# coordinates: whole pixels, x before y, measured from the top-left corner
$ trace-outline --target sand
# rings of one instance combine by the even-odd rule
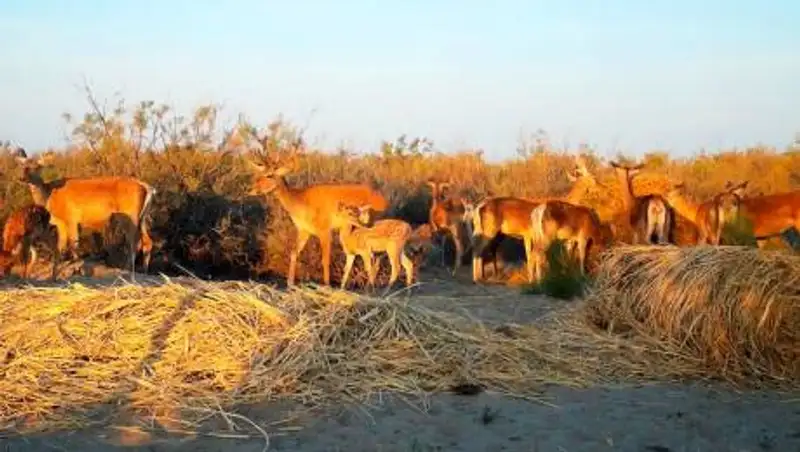
[[[550,404],[536,403],[484,393],[473,396],[442,394],[431,396],[426,402],[427,412],[388,393],[369,408],[348,406],[321,412],[302,412],[289,424],[278,422],[300,407],[274,405],[238,407],[236,412],[253,420],[269,435],[268,450],[305,452],[320,451],[636,451],[800,451],[800,392],[789,394],[762,392],[737,393],[712,384],[672,385],[633,387],[576,389],[560,387],[549,387],[544,393]],[[247,439],[237,439],[140,433],[105,426],[82,430],[24,437],[0,438],[0,451],[26,451],[51,450],[96,452],[108,450],[143,451],[219,451],[244,452],[264,450],[266,440],[251,428]],[[472,285],[465,270],[456,281],[440,272],[423,276],[424,285],[413,296],[415,301],[437,309],[462,310],[489,323],[534,321],[568,302],[543,297],[523,296],[516,289],[500,286]]]

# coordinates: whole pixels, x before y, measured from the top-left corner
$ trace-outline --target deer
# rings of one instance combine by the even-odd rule
[[[376,277],[379,269],[379,261],[375,260],[375,255],[379,252],[386,252],[389,258],[391,269],[389,287],[393,286],[399,277],[399,272],[401,265],[406,275],[406,287],[411,286],[413,282],[415,273],[414,263],[406,253],[406,247],[413,234],[412,228],[407,222],[397,219],[384,219],[373,221],[371,209],[371,205],[352,206],[341,201],[337,203],[338,215],[346,225],[341,228],[339,233],[341,243],[346,255],[345,266],[340,288],[345,289],[355,261],[356,256],[361,256],[368,274],[369,286],[374,289]]]
[[[383,195],[366,184],[350,183],[321,183],[302,188],[289,187],[285,179],[287,175],[297,170],[298,164],[298,157],[301,151],[302,142],[298,141],[289,149],[287,161],[283,161],[274,153],[268,153],[263,139],[260,151],[254,151],[254,158],[246,159],[256,174],[249,196],[264,196],[274,194],[281,206],[287,211],[296,230],[296,237],[294,245],[290,252],[290,262],[287,280],[287,286],[295,286],[297,259],[312,235],[319,240],[322,252],[323,280],[325,285],[330,286],[330,274],[332,243],[332,233],[349,224],[338,212],[337,201],[343,201],[350,205],[370,206],[374,214],[379,215],[388,208],[388,202]]]
[[[607,245],[601,221],[595,210],[585,206],[577,205],[561,200],[554,199],[542,202],[533,209],[530,216],[532,234],[531,239],[533,262],[536,280],[541,281],[545,252],[554,240],[560,239],[566,242],[568,250],[573,254],[577,254],[581,274],[586,275],[587,256],[602,251]]]
[[[455,246],[455,260],[452,272],[454,277],[462,264],[462,259],[463,253],[469,251],[471,243],[465,248],[463,243],[462,228],[465,228],[468,236],[471,235],[470,226],[470,222],[464,222],[464,216],[465,208],[463,200],[450,198],[442,199],[442,195],[443,191],[451,186],[451,182],[440,182],[430,179],[425,183],[431,187],[432,197],[432,203],[429,213],[429,220],[434,232],[438,234],[451,237]],[[444,265],[444,254],[442,251],[442,265]]]
[[[499,233],[522,239],[524,243],[529,281],[534,281],[534,263],[531,258],[532,242],[531,213],[535,207],[549,200],[561,200],[578,205],[589,189],[599,184],[585,165],[583,158],[575,155],[575,165],[572,172],[568,172],[568,178],[573,182],[573,186],[565,196],[540,199],[530,199],[514,197],[490,197],[468,209],[472,224],[473,274],[473,282],[483,279],[483,260],[482,255],[485,249]]]
[[[35,243],[45,240],[49,232],[49,214],[45,208],[34,203],[14,210],[7,219],[3,229],[3,243],[0,251],[2,272],[3,276],[9,274],[12,267],[18,263],[23,264],[22,278],[28,279],[31,270],[37,261],[37,252]]]
[[[629,166],[611,160],[610,164],[614,169],[622,188],[623,211],[622,212],[633,231],[633,244],[654,243],[652,236],[656,235],[655,243],[659,244],[674,243],[674,210],[662,196],[653,194],[638,197],[634,195],[632,184],[633,177],[643,168],[644,164]]]
[[[745,218],[752,226],[752,230],[759,248],[764,248],[768,239],[781,235],[793,227],[800,232],[800,191],[794,191],[749,197],[744,196],[749,181],[745,180],[737,185],[729,181],[725,185],[727,196],[722,201],[728,204],[734,218]]]
[[[697,239],[697,244],[720,245],[722,231],[725,221],[725,210],[722,206],[723,197],[725,193],[719,193],[707,200],[698,204],[692,201],[686,196],[684,183],[676,183],[664,196],[668,203],[677,213],[685,218],[695,226],[698,234]]]
[[[120,214],[126,216],[125,237],[129,253],[131,275],[135,276],[137,253],[142,252],[142,265],[145,272],[149,270],[153,242],[149,234],[147,220],[156,191],[152,186],[137,178],[121,176],[108,176],[85,178],[65,178],[45,183],[40,173],[46,161],[41,157],[37,160],[30,159],[23,148],[18,148],[16,158],[23,168],[22,180],[28,184],[34,203],[45,208],[49,214],[49,223],[55,227],[57,235],[57,244],[52,267],[52,280],[56,279],[60,262],[65,253],[73,254],[77,252],[80,228],[91,230],[101,230],[109,223],[113,215]]]

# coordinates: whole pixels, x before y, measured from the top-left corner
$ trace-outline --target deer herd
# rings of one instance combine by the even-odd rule
[[[380,192],[365,183],[322,183],[301,188],[291,187],[284,177],[297,170],[297,150],[285,161],[262,153],[259,159],[248,159],[256,175],[249,195],[274,197],[289,215],[297,233],[291,250],[287,282],[290,287],[296,283],[297,260],[312,235],[321,245],[324,283],[329,286],[333,233],[337,232],[346,257],[341,287],[346,288],[357,256],[362,258],[370,285],[374,287],[378,268],[377,253],[387,253],[391,266],[390,287],[404,270],[406,286],[413,284],[417,270],[409,254],[437,237],[453,240],[456,260],[451,273],[456,276],[464,254],[471,251],[473,282],[484,280],[483,256],[491,251],[497,273],[497,242],[503,235],[523,240],[528,281],[541,280],[546,249],[556,240],[563,242],[568,253],[576,259],[582,272],[587,272],[589,258],[616,242],[636,244],[675,244],[676,214],[688,221],[697,231],[697,245],[720,245],[722,228],[727,220],[743,217],[749,221],[759,246],[766,240],[793,228],[800,230],[800,191],[745,197],[746,181],[736,185],[729,182],[724,190],[698,205],[687,197],[684,184],[676,184],[665,195],[635,196],[632,182],[643,166],[609,162],[622,190],[622,206],[609,222],[602,222],[596,210],[581,203],[590,189],[597,188],[607,192],[608,187],[596,180],[579,156],[568,175],[573,188],[563,197],[533,198],[490,195],[478,201],[444,194],[452,184],[448,181],[427,180],[432,196],[428,223],[415,228],[401,219],[383,218],[390,204]],[[74,253],[80,229],[100,230],[117,214],[125,219],[125,232],[131,272],[135,272],[137,256],[141,252],[144,271],[148,271],[153,243],[148,231],[148,216],[156,189],[134,177],[65,178],[46,183],[41,175],[46,158],[30,159],[21,147],[14,154],[22,169],[22,182],[28,185],[34,203],[12,212],[3,228],[3,242],[0,251],[0,275],[7,275],[15,264],[23,263],[23,276],[27,278],[37,258],[35,244],[43,240],[52,225],[58,238],[52,265],[52,276],[55,280],[64,253]],[[629,241],[622,237],[623,228],[630,232]]]

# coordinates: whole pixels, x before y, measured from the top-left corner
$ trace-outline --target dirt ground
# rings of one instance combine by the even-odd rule
[[[800,451],[800,392],[791,395],[761,392],[738,393],[707,385],[653,385],[655,386],[579,389],[551,386],[543,394],[551,404],[536,403],[485,393],[472,396],[445,394],[432,395],[426,402],[428,412],[388,394],[370,407],[341,407],[324,412],[302,413],[290,424],[280,423],[294,407],[272,405],[240,407],[235,412],[253,421],[267,434],[268,439],[248,427],[248,438],[223,438],[205,435],[190,437],[150,435],[119,429],[112,426],[26,437],[0,438],[0,451],[79,451],[94,452],[119,450],[134,451],[219,451],[244,452],[265,450],[306,452],[319,451],[397,451],[418,452],[441,451],[673,451]],[[456,279],[441,271],[423,274],[422,284],[412,296],[415,301],[435,309],[456,310],[478,317],[488,323],[525,322],[533,321],[569,302],[541,297],[521,296],[518,289],[499,285],[473,285],[469,279],[470,268],[466,265]],[[85,282],[107,284],[116,278],[115,272],[107,272],[102,280],[79,278]],[[156,282],[156,278],[139,276],[139,281]],[[240,426],[247,427],[246,421],[236,421]]]

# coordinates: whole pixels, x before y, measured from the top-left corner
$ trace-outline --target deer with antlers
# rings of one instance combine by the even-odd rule
[[[471,236],[471,222],[464,221],[465,213],[464,199],[443,198],[444,191],[451,186],[451,182],[438,182],[432,179],[425,182],[431,187],[432,195],[432,203],[429,213],[429,222],[433,230],[438,235],[451,238],[455,247],[455,260],[452,272],[454,277],[462,264],[462,257],[465,252],[470,252],[471,242],[464,248],[464,238],[462,231],[466,230],[467,237]],[[444,253],[442,253],[442,263],[444,266]]]
[[[19,148],[16,153],[16,157],[23,167],[23,181],[27,183],[35,204],[43,207],[48,211],[50,224],[56,227],[57,235],[57,248],[53,258],[52,279],[56,279],[62,255],[66,252],[76,253],[79,236],[79,228],[91,230],[102,230],[110,221],[113,215],[123,215],[125,219],[125,236],[128,247],[131,273],[135,275],[135,267],[138,251],[142,251],[142,261],[144,272],[148,271],[153,243],[148,232],[147,219],[156,190],[147,183],[132,177],[111,176],[88,178],[65,178],[45,183],[40,173],[43,165],[47,163],[44,158],[34,160],[28,157],[24,149]]]
[[[752,232],[760,249],[770,238],[781,236],[788,230],[793,228],[800,232],[800,191],[795,191],[748,197],[744,193],[750,181],[744,181],[738,184],[734,184],[730,181],[725,185],[727,196],[721,201],[726,204],[722,210],[731,211],[731,217],[736,219],[743,218],[752,225]]]
[[[535,264],[532,257],[534,232],[532,226],[531,216],[534,209],[541,204],[551,200],[558,200],[577,205],[591,187],[599,184],[586,167],[582,157],[576,155],[573,170],[568,174],[568,178],[573,182],[573,187],[565,196],[558,198],[530,199],[511,197],[493,197],[485,199],[477,205],[468,209],[472,219],[473,281],[477,282],[483,278],[483,260],[482,255],[485,249],[494,239],[499,234],[521,238],[524,244],[529,282],[535,279]]]
[[[635,196],[632,183],[634,177],[644,166],[643,164],[633,165],[625,165],[611,160],[610,164],[614,169],[621,186],[623,206],[623,214],[627,216],[627,220],[633,231],[633,244],[648,243],[656,243],[661,244],[674,243],[674,210],[666,200],[661,196],[653,194],[642,196]]]
[[[375,215],[387,210],[388,202],[384,196],[366,184],[344,183],[325,183],[313,185],[303,188],[294,188],[287,185],[285,176],[297,169],[299,156],[302,151],[302,141],[299,140],[292,144],[284,161],[277,153],[267,151],[266,139],[260,139],[260,150],[254,150],[253,155],[257,160],[247,159],[256,172],[256,177],[249,195],[266,195],[273,193],[281,205],[288,213],[297,231],[295,243],[290,253],[290,262],[287,280],[288,285],[293,286],[295,282],[297,259],[311,236],[317,237],[320,242],[322,253],[323,279],[326,285],[330,285],[330,273],[332,242],[332,233],[351,224],[338,214],[338,202],[342,201],[349,205],[365,206],[369,205]]]

